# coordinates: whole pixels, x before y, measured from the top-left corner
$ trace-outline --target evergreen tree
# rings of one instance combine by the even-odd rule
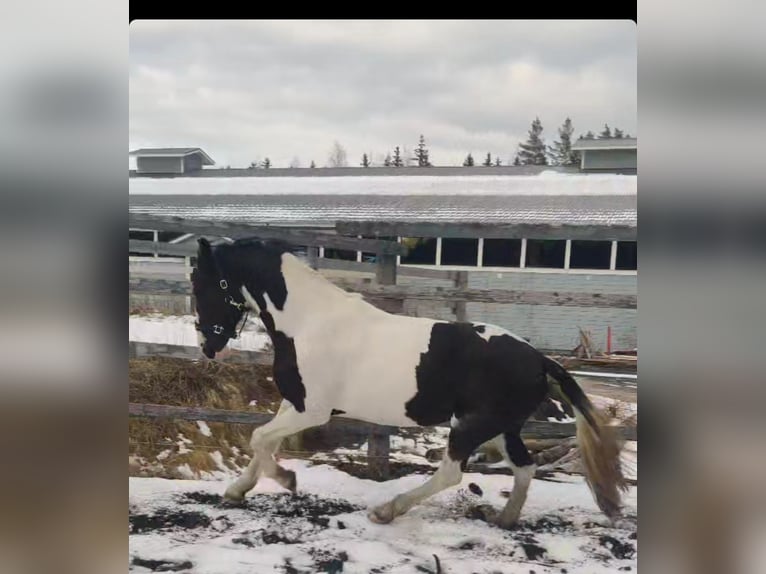
[[[256,161],[252,161],[249,166],[250,169],[256,169],[258,168],[258,164],[257,159]]]
[[[383,163],[384,167],[391,167],[392,165],[392,159],[390,153],[386,155],[386,156]]]
[[[401,167],[403,166],[403,162],[399,146],[396,146],[394,151],[394,155],[393,159],[392,164],[395,167]]]
[[[605,123],[605,128],[599,135],[599,139],[602,139],[611,138],[612,136],[609,126]]]
[[[370,166],[368,156],[365,152],[363,155],[361,166],[365,168],[371,167]]]
[[[615,128],[613,133],[613,137],[617,139],[621,139],[625,137],[623,133],[623,131],[618,128]]]
[[[419,143],[415,152],[415,158],[418,163],[418,167],[430,167],[429,154],[425,144],[424,136],[421,133]]]
[[[513,163],[514,166],[518,166],[522,165],[518,154],[516,154]]]
[[[269,158],[267,157],[263,160],[262,165],[263,169],[267,169],[271,167],[271,163]]]
[[[488,152],[486,157],[482,165],[485,167],[489,167],[492,166],[491,154]]]
[[[589,130],[586,134],[585,136],[581,136],[580,139],[591,140],[597,139],[596,138],[592,131]]]
[[[570,118],[566,118],[565,122],[558,130],[560,141],[554,141],[554,145],[548,147],[548,154],[551,159],[551,164],[563,166],[579,165],[580,161],[579,152],[571,150],[571,137],[573,133],[573,126]]]
[[[465,167],[473,167],[474,165],[474,160],[471,153],[469,153],[465,159],[463,163],[464,168]]]
[[[311,169],[316,168],[315,162],[312,159],[310,166]]]
[[[501,160],[499,156],[496,156],[495,162],[495,166],[498,167],[502,166],[501,165]]]
[[[544,140],[541,137],[543,127],[538,117],[533,121],[528,138],[526,143],[519,144],[520,149],[518,156],[522,165],[547,165]]]

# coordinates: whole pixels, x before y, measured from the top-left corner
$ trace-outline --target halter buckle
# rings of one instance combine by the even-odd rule
[[[214,325],[213,328],[213,332],[217,335],[219,335],[223,333],[224,329],[225,328],[219,325]]]
[[[226,290],[228,288],[228,284],[226,280],[225,279],[221,279],[219,283],[220,286],[222,290]]]

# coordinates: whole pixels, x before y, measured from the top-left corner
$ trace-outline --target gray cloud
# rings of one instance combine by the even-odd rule
[[[436,165],[457,164],[469,153],[499,155],[505,161],[512,157],[535,117],[541,117],[549,143],[556,137],[556,129],[569,115],[578,133],[599,129],[606,123],[636,134],[636,25],[629,21],[206,21],[136,21],[130,29],[130,147],[189,145],[204,147],[220,165],[244,166],[254,159],[269,156],[274,166],[286,166],[296,155],[305,166],[312,160],[324,166],[333,140],[339,140],[348,151],[349,162],[356,165],[364,152],[383,155],[397,145],[414,148],[423,132]]]

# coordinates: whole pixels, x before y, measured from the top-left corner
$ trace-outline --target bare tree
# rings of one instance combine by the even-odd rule
[[[332,148],[328,161],[328,167],[348,167],[346,151],[339,142],[335,141]]]
[[[408,167],[412,166],[413,162],[418,160],[413,157],[407,145],[403,145],[402,148],[402,156],[403,166]]]

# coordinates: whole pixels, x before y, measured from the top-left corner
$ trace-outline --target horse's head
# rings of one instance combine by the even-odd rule
[[[205,356],[212,358],[225,347],[230,339],[237,337],[237,329],[244,313],[254,300],[259,312],[267,311],[267,299],[277,310],[282,310],[287,299],[287,290],[281,270],[281,254],[290,249],[281,243],[255,240],[242,240],[214,247],[205,239],[200,237],[198,244],[197,266],[192,273],[193,292],[196,300],[197,321],[195,326],[200,335],[200,345]],[[243,287],[252,300],[248,301],[243,293]]]
[[[237,327],[246,309],[246,303],[240,291],[227,275],[209,242],[204,238],[200,238],[198,242],[197,267],[193,271],[191,277],[197,316],[195,327],[198,332],[198,338],[204,355],[211,359],[226,346],[229,340],[237,337]]]

